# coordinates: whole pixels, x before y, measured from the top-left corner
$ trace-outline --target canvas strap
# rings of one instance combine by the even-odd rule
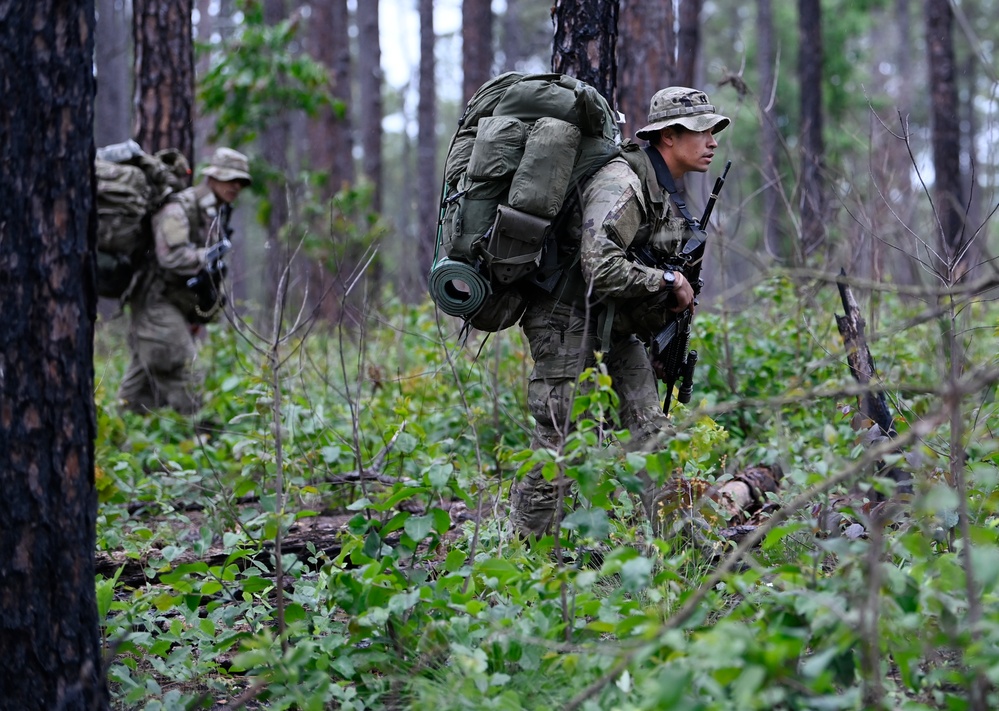
[[[685,202],[679,195],[674,180],[666,163],[660,152],[655,147],[650,145],[643,149],[648,157],[654,169],[658,183],[665,189],[690,228],[697,235],[703,234],[698,221],[691,214]]]

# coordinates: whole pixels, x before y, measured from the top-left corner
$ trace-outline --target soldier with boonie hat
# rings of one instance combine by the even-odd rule
[[[248,158],[243,154],[230,148],[220,147],[213,153],[208,167],[203,170],[203,175],[225,182],[236,180],[248,185],[252,184],[252,179],[249,170]]]
[[[647,452],[664,447],[674,432],[660,402],[656,382],[663,365],[652,360],[647,348],[650,334],[675,321],[677,314],[693,306],[694,288],[681,269],[651,266],[634,259],[636,250],[650,249],[658,256],[673,256],[692,228],[674,199],[685,174],[709,171],[717,145],[715,135],[729,125],[730,119],[718,113],[703,91],[685,87],[668,87],[657,92],[651,100],[648,121],[635,135],[651,143],[645,149],[630,141],[622,145],[621,154],[604,165],[584,184],[565,222],[567,238],[578,240],[578,260],[553,292],[532,294],[520,322],[535,362],[528,385],[527,403],[535,422],[534,445],[560,451],[569,427],[581,369],[595,366],[598,350],[620,400],[620,423],[632,433],[627,448]],[[564,513],[560,507],[573,500],[571,480],[560,475],[552,482],[541,465],[530,468],[511,488],[511,523],[518,536],[528,540],[549,534]],[[646,472],[641,472],[641,503],[657,531],[655,500],[658,488]],[[665,186],[659,182],[661,163],[665,163]]]
[[[242,190],[252,184],[248,157],[232,148],[218,147],[202,170],[203,181],[174,194],[153,216],[151,222],[152,249],[129,300],[130,320],[129,343],[132,358],[118,391],[119,404],[125,409],[145,413],[165,406],[185,415],[194,415],[201,407],[201,375],[193,369],[199,347],[195,339],[203,325],[215,319],[225,303],[224,287],[225,263],[222,258],[232,247],[229,219],[232,205]]]

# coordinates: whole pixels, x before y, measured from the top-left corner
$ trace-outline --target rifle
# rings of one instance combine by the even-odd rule
[[[692,235],[686,239],[678,254],[674,257],[662,260],[657,259],[648,248],[634,251],[637,260],[646,266],[681,272],[692,286],[694,297],[692,304],[655,335],[650,344],[651,357],[661,365],[666,392],[662,411],[668,414],[674,386],[679,382],[677,401],[686,404],[692,397],[693,375],[698,356],[697,351],[689,349],[693,311],[703,284],[700,274],[706,242],[705,229],[731,166],[728,160],[721,176],[716,180],[700,220],[694,220],[687,209],[685,203],[677,194],[671,174],[658,151],[653,148],[647,150],[661,185],[667,190],[691,229]]]
[[[195,275],[187,280],[186,285],[197,297],[196,313],[199,318],[206,321],[211,320],[217,310],[225,304],[225,297],[221,292],[221,282],[228,270],[223,258],[232,248],[231,238],[234,230],[230,227],[231,207],[228,203],[223,203],[219,209],[218,217],[219,233],[219,240],[206,250],[205,257],[206,266]]]

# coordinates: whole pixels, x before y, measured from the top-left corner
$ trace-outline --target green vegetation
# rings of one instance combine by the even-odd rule
[[[899,430],[900,453],[867,437],[833,315],[842,309],[834,286],[797,288],[787,279],[774,279],[757,288],[740,314],[700,313],[695,324],[700,359],[693,402],[676,412],[679,433],[666,451],[631,456],[612,446],[615,398],[599,368],[584,375],[592,386],[577,404],[577,431],[563,452],[532,452],[523,395],[528,359],[516,329],[456,348],[453,322],[440,327],[429,308],[387,307],[354,332],[313,329],[307,338],[262,340],[245,325],[211,325],[199,360],[206,371],[207,400],[198,425],[165,412],[144,419],[116,413],[112,397],[125,364],[121,320],[98,327],[98,443],[98,597],[116,709],[189,709],[244,702],[251,709],[351,709],[962,709],[978,691],[999,706],[999,554],[994,340],[998,314],[993,304],[963,304],[951,321],[920,318],[924,306],[882,294],[868,320],[885,330],[867,333]],[[679,475],[720,483],[744,466],[775,463],[785,471],[773,518],[761,520],[740,549],[719,535],[721,512],[706,505],[696,517],[703,529],[678,516],[662,540],[652,539],[628,492],[641,467],[665,481]],[[576,481],[580,502],[559,536],[530,548],[510,538],[504,506],[512,477],[538,460]],[[917,491],[893,508],[871,506],[874,488],[891,495],[893,482],[873,475],[876,460],[914,472]],[[961,353],[959,391],[950,380],[949,353]]]

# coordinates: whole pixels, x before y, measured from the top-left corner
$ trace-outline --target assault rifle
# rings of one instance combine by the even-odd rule
[[[662,411],[669,412],[674,387],[678,382],[677,401],[686,404],[692,397],[693,375],[698,356],[697,351],[689,349],[693,311],[704,282],[700,276],[706,241],[706,227],[731,165],[731,161],[727,162],[721,176],[716,180],[700,220],[696,221],[691,216],[684,202],[678,195],[671,175],[659,152],[654,149],[648,151],[660,183],[668,192],[679,210],[687,221],[692,233],[685,241],[677,255],[667,259],[657,259],[648,248],[634,251],[636,259],[644,265],[670,271],[680,271],[692,286],[694,297],[692,304],[655,335],[650,344],[651,359],[661,366],[662,379],[667,387]]]
[[[223,258],[232,248],[231,238],[234,230],[230,227],[231,207],[227,202],[220,206],[218,215],[219,233],[219,240],[206,250],[205,257],[206,266],[194,276],[187,280],[186,285],[197,297],[196,315],[201,319],[210,320],[218,309],[225,304],[225,297],[221,293],[221,282],[228,270]]]

